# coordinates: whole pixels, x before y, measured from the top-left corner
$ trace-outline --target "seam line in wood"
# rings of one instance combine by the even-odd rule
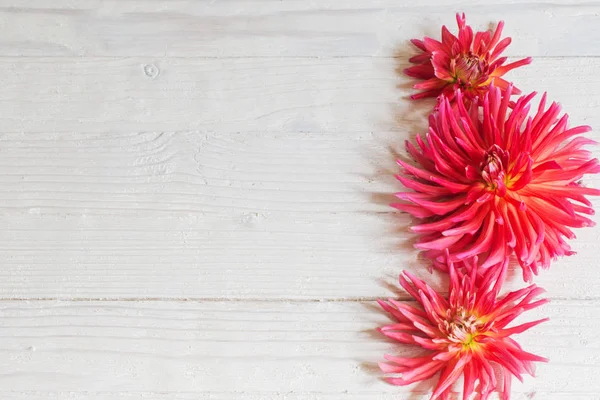
[[[252,302],[275,303],[336,303],[373,302],[390,297],[402,301],[415,301],[411,297],[405,296],[383,296],[379,297],[366,297],[322,299],[304,299],[282,298],[267,299],[263,298],[245,298],[241,297],[229,298],[208,297],[204,298],[152,297],[105,298],[101,297],[92,297],[86,298],[82,297],[74,298],[44,297],[0,297],[0,302],[14,302],[41,301],[48,302],[52,301],[61,302]],[[550,300],[567,301],[577,301],[592,302],[599,301],[600,297],[584,297],[580,298],[562,297],[546,297]]]

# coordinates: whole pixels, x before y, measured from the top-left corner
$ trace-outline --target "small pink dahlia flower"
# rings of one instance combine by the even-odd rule
[[[446,26],[442,27],[442,42],[427,37],[423,40],[413,39],[412,43],[424,52],[408,60],[417,65],[407,68],[404,72],[409,76],[424,80],[413,87],[423,91],[411,96],[412,100],[428,97],[436,97],[443,94],[449,99],[453,99],[455,91],[459,89],[463,92],[467,100],[483,95],[488,89],[491,83],[505,91],[509,84],[501,77],[512,69],[531,63],[532,58],[526,58],[503,66],[507,58],[499,56],[512,41],[509,37],[500,40],[504,23],[500,21],[495,32],[488,31],[473,33],[472,28],[466,24],[465,15],[456,14],[459,31],[457,37],[450,33]],[[513,94],[519,94],[519,90],[513,89]]]
[[[524,281],[530,281],[540,268],[549,268],[552,258],[574,254],[564,238],[573,239],[575,235],[570,228],[593,226],[594,222],[585,216],[595,213],[585,195],[600,195],[600,190],[582,186],[579,181],[584,175],[600,173],[600,164],[584,146],[596,143],[579,135],[592,129],[586,125],[567,129],[567,114],[560,116],[560,106],[554,102],[545,110],[546,94],[542,98],[537,112],[529,116],[530,102],[536,93],[520,97],[511,111],[509,104],[511,84],[504,93],[492,86],[481,103],[475,98],[469,110],[463,105],[461,91],[457,92],[456,106],[452,108],[448,99],[442,96],[439,107],[429,118],[429,132],[424,137],[416,136],[417,148],[407,141],[407,150],[417,165],[398,160],[399,165],[405,169],[407,175],[397,175],[397,179],[413,192],[396,193],[396,197],[409,202],[392,204],[395,208],[410,213],[421,221],[410,229],[422,235],[415,246],[442,271],[447,261],[456,262],[478,256],[483,269],[501,264],[514,253],[522,269]],[[450,260],[446,260],[446,248],[449,252]]]
[[[449,299],[444,298],[424,282],[405,271],[400,277],[400,284],[419,304],[419,308],[392,299],[378,302],[397,322],[378,329],[384,335],[401,343],[418,346],[427,351],[419,357],[409,358],[385,355],[386,362],[379,365],[384,374],[402,374],[398,377],[386,377],[387,382],[396,385],[406,385],[428,379],[439,372],[439,379],[430,399],[449,399],[452,386],[462,374],[464,378],[463,399],[468,399],[475,391],[475,382],[479,382],[478,390],[482,400],[486,400],[496,389],[497,383],[492,364],[499,366],[503,373],[503,399],[509,400],[512,375],[521,380],[524,373],[534,376],[535,370],[534,362],[548,362],[545,358],[526,352],[511,336],[527,330],[547,320],[547,318],[511,327],[507,326],[523,312],[547,303],[546,299],[533,301],[544,290],[534,285],[509,293],[501,299],[496,298],[506,272],[506,267],[494,270],[489,269],[482,275],[476,275],[477,268],[473,268],[471,275],[464,275],[449,264],[450,280]]]

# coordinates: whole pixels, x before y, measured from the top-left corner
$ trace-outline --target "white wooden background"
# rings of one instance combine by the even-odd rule
[[[506,54],[512,57],[534,56],[534,63],[509,75],[524,90],[546,90],[570,112],[573,124],[591,124],[600,139],[600,2],[585,0],[495,0],[493,4],[472,0],[224,0],[188,1],[166,0],[0,0],[0,298],[0,399],[82,399],[357,400],[428,399],[426,386],[416,386],[417,394],[382,383],[376,364],[385,352],[401,351],[373,330],[389,320],[374,304],[376,297],[404,296],[394,290],[396,277],[403,267],[427,276],[408,242],[407,219],[387,206],[396,189],[394,156],[402,151],[403,140],[424,129],[429,103],[408,102],[411,81],[396,72],[407,66],[410,38],[437,34],[443,22],[454,28],[454,12],[466,10],[468,21],[480,29],[503,18],[514,42]],[[549,316],[553,319],[518,338],[525,348],[552,359],[538,368],[538,376],[513,385],[513,399],[600,400],[600,228],[578,230],[577,255],[560,261],[536,280],[554,301],[526,318]],[[600,179],[588,178],[586,184],[600,186]],[[513,288],[522,285],[516,270]]]

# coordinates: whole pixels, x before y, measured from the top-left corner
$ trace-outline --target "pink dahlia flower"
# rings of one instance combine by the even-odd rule
[[[504,65],[507,58],[499,56],[512,41],[509,37],[500,40],[504,23],[500,21],[495,32],[488,31],[473,33],[472,28],[466,24],[465,15],[456,14],[459,31],[457,37],[450,33],[446,26],[442,27],[442,42],[427,37],[422,40],[413,39],[412,43],[424,52],[411,58],[410,62],[417,64],[405,70],[406,75],[424,80],[413,87],[423,91],[410,97],[416,99],[428,97],[436,97],[443,94],[449,99],[453,99],[455,91],[459,89],[463,92],[467,100],[483,95],[488,89],[491,83],[505,91],[509,84],[501,77],[512,69],[531,63],[532,59],[528,58]],[[513,94],[520,94],[517,90],[513,88]]]
[[[492,86],[480,104],[476,98],[468,109],[463,105],[461,91],[457,92],[456,107],[452,108],[448,99],[442,96],[438,110],[430,115],[428,135],[416,137],[418,148],[407,142],[407,150],[417,165],[398,160],[407,174],[397,176],[398,181],[415,192],[396,193],[397,197],[408,202],[391,205],[420,219],[420,224],[410,228],[421,235],[416,246],[443,271],[446,261],[445,249],[449,250],[450,262],[458,262],[476,256],[481,260],[483,269],[503,263],[514,253],[522,269],[524,280],[530,281],[540,268],[549,268],[552,258],[574,254],[564,238],[573,239],[575,235],[570,228],[593,226],[594,222],[583,215],[595,213],[585,195],[599,195],[600,190],[582,186],[579,181],[584,175],[600,172],[599,163],[584,146],[596,143],[579,135],[591,130],[587,125],[567,129],[567,114],[560,116],[560,106],[554,102],[546,109],[546,94],[533,116],[529,117],[530,101],[536,93],[518,98],[511,111],[509,104],[511,85],[505,94]]]
[[[463,399],[467,399],[475,390],[475,382],[479,382],[478,392],[484,400],[498,387],[492,364],[499,366],[503,373],[503,399],[509,399],[512,375],[521,380],[524,373],[534,376],[536,362],[548,362],[545,358],[527,352],[510,336],[523,332],[548,319],[543,319],[511,327],[507,326],[523,312],[547,303],[547,299],[533,300],[545,291],[535,285],[509,293],[501,299],[497,298],[499,289],[504,279],[506,268],[493,270],[489,269],[482,275],[478,276],[474,267],[471,275],[464,275],[449,265],[450,279],[449,299],[444,298],[424,282],[405,271],[400,277],[400,285],[420,304],[418,308],[395,300],[379,301],[384,310],[392,315],[397,322],[378,329],[386,336],[401,343],[422,347],[427,352],[419,357],[409,358],[385,355],[386,363],[380,363],[381,370],[388,374],[402,374],[398,377],[386,377],[387,382],[396,385],[406,385],[428,379],[439,373],[439,379],[430,399],[449,399],[452,386],[462,374],[464,378]]]

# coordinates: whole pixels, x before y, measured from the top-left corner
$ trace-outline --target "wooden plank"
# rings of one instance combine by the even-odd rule
[[[432,101],[413,102],[406,97],[415,92],[410,87],[415,81],[395,72],[408,65],[406,60],[357,58],[326,59],[164,59],[151,61],[138,58],[37,58],[0,58],[0,69],[4,71],[3,90],[0,94],[0,124],[3,132],[38,132],[54,137],[60,133],[75,132],[106,133],[156,132],[198,130],[206,133],[275,132],[281,135],[300,132],[313,132],[316,138],[323,138],[323,133],[344,133],[399,132],[396,143],[400,143],[411,134],[425,129],[426,117],[432,107]],[[570,113],[575,123],[595,123],[597,106],[600,102],[600,82],[595,71],[600,67],[600,60],[595,58],[536,59],[534,64],[512,71],[510,77],[524,90],[549,90],[550,98],[559,100]]]
[[[93,213],[108,214],[115,212],[173,212],[182,214],[232,211],[240,213],[286,211],[291,212],[329,212],[340,213],[360,211],[386,212],[391,210],[387,204],[391,199],[388,193],[401,188],[392,175],[398,171],[394,158],[383,142],[394,140],[397,134],[351,134],[337,135],[315,134],[265,134],[258,132],[230,133],[178,132],[145,132],[137,134],[75,134],[3,134],[0,140],[0,151],[2,155],[0,205],[6,208],[4,215],[9,218],[13,212],[34,214],[64,212],[77,215]],[[385,155],[386,159],[378,160],[374,155]],[[372,192],[382,192],[381,199]],[[389,170],[382,170],[387,163]]]
[[[54,393],[55,398],[96,399],[118,394],[126,398],[142,397],[140,393],[160,393],[160,398],[175,399],[206,398],[229,399],[332,399],[337,398],[380,399],[405,398],[413,388],[400,388],[385,384],[375,366],[385,352],[405,355],[414,354],[411,348],[401,349],[380,337],[373,329],[389,320],[371,303],[323,303],[215,302],[211,303],[177,302],[95,302],[91,303],[2,302],[0,312],[1,335],[0,386],[3,398],[22,398],[30,393]],[[551,321],[519,336],[518,340],[525,349],[550,357],[551,363],[539,365],[536,378],[526,378],[523,384],[515,382],[513,390],[516,399],[542,398],[546,399],[591,398],[600,390],[600,382],[595,378],[600,372],[599,345],[597,334],[600,303],[593,301],[556,301],[540,310],[529,313],[528,318],[550,317]],[[422,385],[414,399],[427,399],[426,387]]]
[[[177,133],[107,134],[3,134],[1,142],[0,239],[0,298],[189,298],[352,299],[388,296],[400,270],[421,268],[407,228],[410,222],[406,214],[395,213],[388,205],[394,191],[403,190],[392,176],[396,171],[391,153],[381,144],[397,134],[267,134],[253,133],[211,134],[185,132]],[[579,254],[557,262],[550,273],[542,273],[537,282],[555,298],[598,298],[595,260],[600,244],[597,228],[578,229],[579,240],[572,242]],[[586,179],[588,185],[600,187],[600,179]],[[515,286],[522,284],[515,271]]]
[[[410,94],[395,87],[401,82],[408,82],[408,78],[396,76],[394,60],[346,59],[323,60],[313,59],[169,59],[151,60],[135,58],[116,59],[96,58],[0,58],[0,67],[5,71],[4,90],[0,96],[0,121],[3,132],[116,132],[197,130],[223,132],[255,131],[288,132],[308,131],[313,132],[365,132],[395,129],[395,112],[408,109],[408,101],[397,107],[398,94]]]
[[[395,295],[397,276],[404,268],[434,282],[441,291],[447,286],[436,276],[430,276],[408,242],[409,235],[403,232],[403,225],[394,214],[353,214],[260,212],[256,213],[233,211],[228,214],[178,212],[134,211],[129,213],[106,211],[114,215],[78,214],[74,208],[71,214],[12,215],[1,219],[4,228],[0,234],[0,298],[82,298],[134,299],[139,298],[234,299],[370,299]],[[598,252],[598,230],[586,229],[573,244],[579,254],[557,261],[550,272],[543,272],[535,281],[553,298],[597,298],[597,273],[595,259]],[[522,287],[519,270],[514,270],[511,288]]]
[[[177,56],[204,56],[208,57],[241,56],[390,56],[408,51],[406,43],[409,38],[438,35],[442,23],[455,27],[454,15],[457,10],[468,11],[468,21],[481,30],[491,23],[502,19],[507,22],[506,33],[516,39],[509,51],[509,55],[554,56],[597,56],[600,34],[596,28],[600,4],[596,1],[576,1],[562,0],[549,3],[539,0],[524,3],[514,0],[500,0],[490,4],[473,1],[430,0],[412,4],[390,0],[365,1],[351,0],[342,3],[334,0],[308,2],[300,0],[275,1],[271,0],[189,1],[123,0],[76,0],[57,4],[45,1],[4,0],[0,12],[0,23],[4,27],[0,42],[0,55],[23,56],[53,55],[60,56],[143,56],[154,57]]]
[[[377,274],[396,275],[403,260],[408,261],[408,252],[391,252],[401,239],[393,235],[381,239],[382,233],[392,228],[384,216],[353,214],[348,219],[332,214],[257,213],[234,211],[229,214],[139,211],[134,215],[119,213],[103,216],[89,214],[67,216],[63,215],[13,216],[2,218],[5,228],[1,234],[0,257],[3,268],[0,272],[0,296],[6,298],[171,298],[355,298],[385,293]]]
[[[394,124],[394,104],[399,93],[396,85],[407,78],[397,78],[393,60],[341,59],[326,61],[315,59],[174,59],[146,60],[137,58],[109,59],[45,58],[0,58],[0,67],[5,71],[4,90],[0,96],[0,121],[3,132],[116,132],[198,130],[224,132],[255,131],[287,132],[308,131],[316,132],[333,131],[338,132],[384,130]]]

